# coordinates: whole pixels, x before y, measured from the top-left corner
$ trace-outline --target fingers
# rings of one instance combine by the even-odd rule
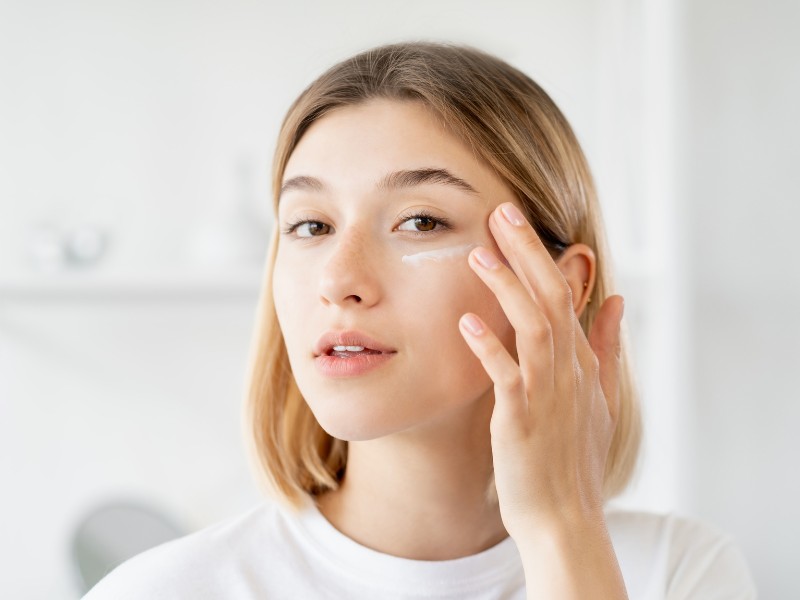
[[[495,404],[492,421],[502,427],[513,426],[519,427],[527,423],[528,411],[528,401],[524,381],[519,366],[510,355],[502,343],[481,319],[472,313],[465,313],[459,322],[461,332],[474,354],[478,357],[487,373],[494,383],[495,397]]]
[[[619,394],[619,325],[623,301],[621,296],[608,298],[596,315],[590,339],[585,336],[574,312],[570,287],[536,232],[511,203],[503,203],[489,217],[490,228],[506,261],[502,264],[490,249],[478,247],[469,254],[469,264],[495,295],[517,335],[518,372],[523,380],[523,386],[543,392],[536,402],[555,401],[557,394],[551,392],[571,387],[574,382],[574,364],[579,363],[585,372],[598,370],[609,413],[616,419]],[[560,365],[568,365],[573,368],[556,368]],[[577,337],[582,342],[576,346]]]
[[[565,306],[567,298],[571,293],[570,288],[545,246],[532,226],[523,216],[517,207],[508,201],[498,207],[490,220],[490,228],[495,225],[501,235],[495,236],[501,249],[507,257],[509,253],[520,260],[511,263],[517,265],[520,278],[524,277],[530,285],[538,299],[545,299],[553,306]]]
[[[522,216],[518,209],[511,203],[504,203],[497,208],[490,218],[490,228],[500,249],[507,258],[516,275],[530,291],[541,311],[545,314],[553,331],[554,353],[556,363],[570,360],[574,354],[576,327],[580,329],[574,311],[571,290],[563,275],[534,229]],[[506,212],[515,212],[510,218],[505,216]]]
[[[621,321],[624,310],[624,300],[622,296],[616,295],[608,298],[603,304],[596,315],[594,323],[589,335],[589,344],[597,357],[599,364],[601,386],[608,405],[608,410],[613,422],[617,422],[619,411],[619,388],[621,361]]]
[[[487,248],[477,247],[470,252],[468,260],[473,269],[496,296],[508,320],[517,334],[517,352],[519,359],[519,367],[527,384],[545,392],[547,397],[553,397],[549,393],[554,387],[553,375],[554,371],[553,334],[550,324],[533,299],[513,272],[499,261],[497,257]]]
[[[490,230],[502,254],[502,258],[519,279],[523,286],[532,298],[536,299],[536,294],[521,267],[520,258],[512,249],[501,229],[497,223],[498,215],[497,209],[489,216],[489,224]]]

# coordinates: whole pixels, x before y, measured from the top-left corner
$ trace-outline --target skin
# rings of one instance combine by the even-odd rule
[[[276,311],[297,385],[324,430],[349,442],[348,465],[341,487],[318,498],[319,510],[339,530],[361,544],[390,555],[421,560],[455,559],[488,549],[511,534],[520,550],[530,597],[626,598],[625,589],[604,521],[601,492],[604,466],[615,425],[618,396],[620,295],[605,300],[588,341],[577,322],[594,283],[596,261],[591,247],[574,243],[555,263],[528,223],[516,227],[503,218],[499,208],[519,205],[511,189],[421,103],[380,99],[332,111],[309,127],[288,162],[283,181],[298,175],[314,176],[326,183],[325,191],[291,190],[282,195],[277,216],[280,229],[301,218],[316,222],[316,232],[307,225],[281,237],[272,281]],[[315,367],[313,346],[323,331],[358,328],[398,351],[387,363],[358,377],[326,378]],[[477,197],[452,187],[433,183],[389,192],[376,190],[374,183],[392,170],[444,167],[476,188]],[[465,256],[416,267],[402,264],[401,255],[475,242],[482,245]],[[421,208],[452,221],[452,229],[421,227],[409,215]],[[487,270],[475,259],[480,249],[508,262]],[[500,506],[486,503],[484,493],[494,471]],[[474,336],[464,325],[467,316],[476,317],[484,332]]]

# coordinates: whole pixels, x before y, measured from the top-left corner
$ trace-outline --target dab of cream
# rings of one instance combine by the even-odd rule
[[[417,266],[431,262],[439,262],[445,259],[454,258],[468,254],[472,248],[480,245],[476,243],[465,244],[465,245],[445,247],[440,249],[416,253],[411,255],[406,255],[402,256],[402,263]]]

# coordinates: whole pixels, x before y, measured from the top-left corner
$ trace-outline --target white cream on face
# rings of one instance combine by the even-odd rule
[[[472,243],[458,246],[451,246],[439,249],[402,256],[402,263],[414,266],[440,262],[444,260],[455,258],[467,255],[471,249],[480,245],[476,243]]]

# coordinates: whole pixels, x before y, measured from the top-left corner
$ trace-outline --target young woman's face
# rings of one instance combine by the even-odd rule
[[[467,251],[437,260],[402,260],[416,253],[480,243],[502,256],[488,228],[487,217],[496,206],[509,200],[520,206],[510,189],[456,137],[448,132],[422,103],[378,100],[333,110],[308,128],[287,163],[283,183],[301,176],[319,181],[311,185],[307,179],[286,187],[279,202],[278,225],[281,231],[273,278],[273,292],[276,311],[297,385],[322,427],[332,436],[347,440],[365,440],[435,424],[462,414],[486,414],[479,405],[492,400],[492,382],[459,331],[458,320],[466,311],[481,315],[515,357],[515,334],[494,295],[467,264]],[[376,367],[359,375],[330,376],[319,370],[314,347],[321,335],[328,331],[359,330],[397,352]],[[392,172],[441,168],[470,185],[475,193],[456,185],[433,181],[399,186],[377,185]],[[309,220],[290,233],[284,233],[294,222]],[[446,220],[450,227],[442,226],[436,219]],[[420,212],[430,216],[411,218]]]

